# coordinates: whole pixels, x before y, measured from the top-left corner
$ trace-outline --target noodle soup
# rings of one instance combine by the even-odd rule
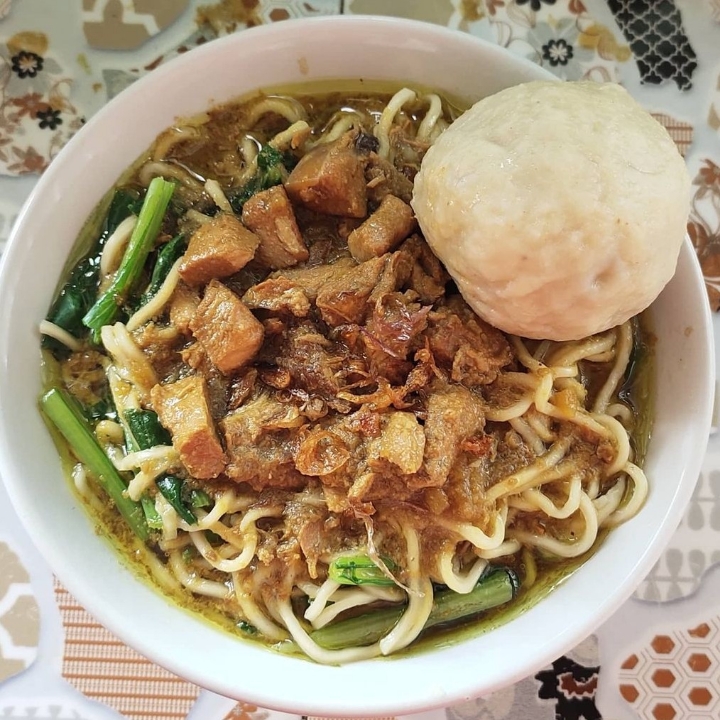
[[[246,637],[329,664],[393,654],[415,644],[488,628],[533,603],[594,552],[607,531],[635,515],[648,493],[641,461],[650,431],[650,336],[640,319],[577,342],[531,341],[503,334],[473,314],[419,232],[409,204],[422,155],[459,113],[450,101],[422,90],[319,92],[298,88],[229,103],[167,129],[119,183],[84,231],[81,251],[43,325],[46,390],[42,401],[77,491],[124,552],[140,557],[151,579],[180,602]]]

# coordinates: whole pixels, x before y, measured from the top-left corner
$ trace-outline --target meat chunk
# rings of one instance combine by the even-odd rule
[[[425,445],[425,433],[412,412],[392,412],[387,414],[381,435],[370,443],[368,450],[369,462],[370,467],[374,469],[383,469],[383,461],[390,464],[402,474],[407,475],[416,473],[420,470],[423,461]]]
[[[416,303],[409,301],[406,295],[393,291],[381,297],[373,306],[372,313],[368,319],[362,337],[365,347],[365,354],[370,361],[370,370],[374,377],[385,376],[392,384],[403,385],[413,365],[407,361],[409,350],[420,343],[419,337],[427,325],[427,315],[431,306],[423,307]]]
[[[179,273],[186,283],[193,286],[204,285],[214,278],[224,278],[237,272],[245,266],[254,256],[261,239],[249,230],[234,216],[226,213],[221,213],[208,222],[200,226],[191,237],[188,247],[179,267]]]
[[[217,280],[213,280],[208,285],[204,296],[197,310],[190,327],[194,335],[204,348],[213,364],[223,373],[229,374],[245,364],[251,359],[262,345],[264,334],[263,326],[252,313],[232,291]]]
[[[441,385],[432,391],[427,404],[427,416],[424,427],[425,438],[424,461],[428,482],[421,485],[438,487],[444,484],[461,450],[461,443],[483,428],[485,420],[482,400],[465,387],[457,385]]]
[[[321,290],[330,280],[339,278],[344,273],[356,267],[357,263],[350,257],[341,257],[331,264],[323,264],[311,267],[293,268],[278,271],[272,274],[271,278],[284,278],[299,286],[310,301],[314,302]]]
[[[335,326],[348,323],[361,323],[367,312],[368,299],[375,288],[382,274],[386,264],[387,255],[361,263],[354,268],[329,279],[319,293],[316,299],[316,303],[323,319],[329,324]]]
[[[133,333],[133,339],[137,346],[141,349],[152,365],[158,382],[177,378],[181,368],[180,357],[178,352],[186,340],[177,330],[175,326],[148,322]],[[151,382],[150,387],[155,383]]]
[[[450,371],[452,379],[469,387],[487,384],[493,382],[502,368],[511,362],[513,356],[509,345],[504,335],[475,315],[460,296],[453,296],[437,309],[429,314],[429,326],[426,332],[430,347],[438,366]]]
[[[377,302],[385,295],[393,292],[404,286],[410,279],[413,261],[410,254],[401,250],[366,261],[348,269],[344,266],[336,275],[327,277],[326,281],[316,298],[316,304],[324,321],[333,326],[350,323],[361,324]],[[339,265],[340,260],[332,266]]]
[[[250,288],[244,295],[242,299],[246,306],[252,309],[261,309],[276,313],[290,313],[297,317],[305,317],[309,314],[311,306],[308,297],[300,286],[288,278],[280,276],[275,278],[270,278]]]
[[[409,293],[392,292],[385,295],[375,304],[373,311],[367,323],[367,330],[391,356],[405,359],[413,345],[418,344],[417,339],[427,326],[427,316],[431,308],[411,301],[408,297]]]
[[[347,363],[347,357],[340,351],[341,345],[336,348],[334,343],[326,338],[310,323],[305,323],[287,332],[286,340],[277,354],[277,365],[290,373],[294,387],[303,390],[311,397],[319,397],[336,408],[347,411],[347,403],[336,398],[342,388],[339,376],[340,372]]]
[[[365,169],[365,175],[368,200],[379,203],[387,194],[392,194],[407,203],[412,199],[413,189],[413,182],[404,175],[389,161],[372,151],[369,155]]]
[[[401,245],[401,250],[410,254],[414,262],[409,285],[419,295],[419,299],[424,303],[431,304],[440,299],[445,293],[445,288],[450,279],[449,275],[423,238],[417,234],[412,236]]]
[[[410,235],[416,227],[416,222],[411,208],[407,203],[388,193],[383,199],[377,210],[358,228],[352,231],[348,237],[348,247],[353,257],[360,262],[382,255],[392,250]]]
[[[308,481],[295,469],[293,458],[299,441],[296,430],[305,422],[294,405],[284,404],[265,393],[243,403],[239,408],[225,417],[220,424],[225,440],[229,460],[226,469],[227,476],[238,482],[247,482],[256,490],[271,487],[302,488]]]
[[[317,146],[303,157],[291,173],[285,185],[288,195],[295,201],[321,213],[333,215],[363,218],[367,215],[367,199],[364,166],[365,161],[356,151],[354,145],[355,133],[350,132],[333,142]]]
[[[170,302],[169,315],[171,324],[175,327],[183,334],[190,334],[190,325],[200,303],[200,298],[197,292],[189,287],[184,282],[179,282],[174,291]]]
[[[217,477],[225,469],[226,457],[215,430],[210,411],[206,384],[201,376],[193,375],[172,383],[154,386],[151,392],[153,406],[159,417],[161,424],[170,432],[173,444],[187,470],[193,477],[204,479]]]
[[[253,195],[244,205],[242,215],[243,223],[259,237],[259,246],[256,253],[258,260],[267,267],[274,269],[290,267],[308,259],[308,250],[296,221],[295,215],[285,190],[280,184]]]
[[[205,380],[208,402],[212,418],[216,420],[222,417],[226,413],[228,389],[230,385],[230,378],[222,373],[212,362],[202,344],[196,341],[190,343],[180,351],[183,362],[194,370]]]
[[[379,279],[369,298],[370,307],[374,307],[384,296],[406,286],[411,278],[413,258],[403,250],[400,250],[383,256],[386,260]]]

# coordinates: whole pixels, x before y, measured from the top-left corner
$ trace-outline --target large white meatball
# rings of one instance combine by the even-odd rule
[[[412,205],[428,243],[446,266],[469,305],[485,320],[504,331],[527,337],[566,340],[582,338],[620,324],[649,306],[673,275],[684,236],[689,205],[690,180],[683,160],[666,130],[618,85],[587,82],[547,82],[518,85],[479,101],[445,131],[427,153],[416,178]]]

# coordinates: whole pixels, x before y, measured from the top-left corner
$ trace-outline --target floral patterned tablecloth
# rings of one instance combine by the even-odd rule
[[[694,190],[688,230],[701,261],[713,310],[720,306],[720,0],[220,0],[28,0],[0,0],[0,250],[32,185],[71,135],[101,106],[133,81],[176,55],[219,36],[262,23],[278,22],[295,17],[343,13],[397,15],[437,23],[490,40],[546,67],[561,78],[621,83],[667,127],[689,165]],[[423,714],[421,720],[624,720],[710,720],[720,717],[720,523],[720,435],[712,437],[693,500],[668,549],[635,594],[597,633],[535,675],[490,697]],[[148,662],[100,626],[54,578],[26,536],[0,484],[0,718],[101,720],[112,718],[178,720],[282,720],[281,714],[229,700],[201,689]]]

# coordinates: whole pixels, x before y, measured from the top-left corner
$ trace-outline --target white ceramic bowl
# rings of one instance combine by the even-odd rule
[[[95,535],[92,523],[63,478],[57,454],[36,408],[40,389],[38,324],[49,306],[66,259],[85,218],[124,170],[176,116],[197,113],[210,103],[229,99],[259,87],[324,78],[392,79],[421,85],[471,100],[520,82],[549,76],[540,68],[469,36],[430,25],[390,19],[340,18],[282,23],[245,32],[209,44],[155,70],[120,95],[87,124],[50,165],[21,214],[2,260],[0,287],[0,471],[21,520],[61,581],[104,625],[143,654],[181,676],[219,693],[288,712],[325,715],[390,715],[434,708],[493,691],[516,681],[548,663],[588,635],[626,599],[650,569],[679,522],[698,475],[709,428],[713,390],[713,365],[710,322],[700,272],[689,242],[683,247],[677,273],[653,308],[657,363],[656,424],[645,467],[651,486],[648,502],[636,518],[613,531],[596,555],[549,596],[519,618],[483,636],[430,652],[339,667],[326,667],[278,654],[241,641],[172,605],[125,567],[110,546]]]

